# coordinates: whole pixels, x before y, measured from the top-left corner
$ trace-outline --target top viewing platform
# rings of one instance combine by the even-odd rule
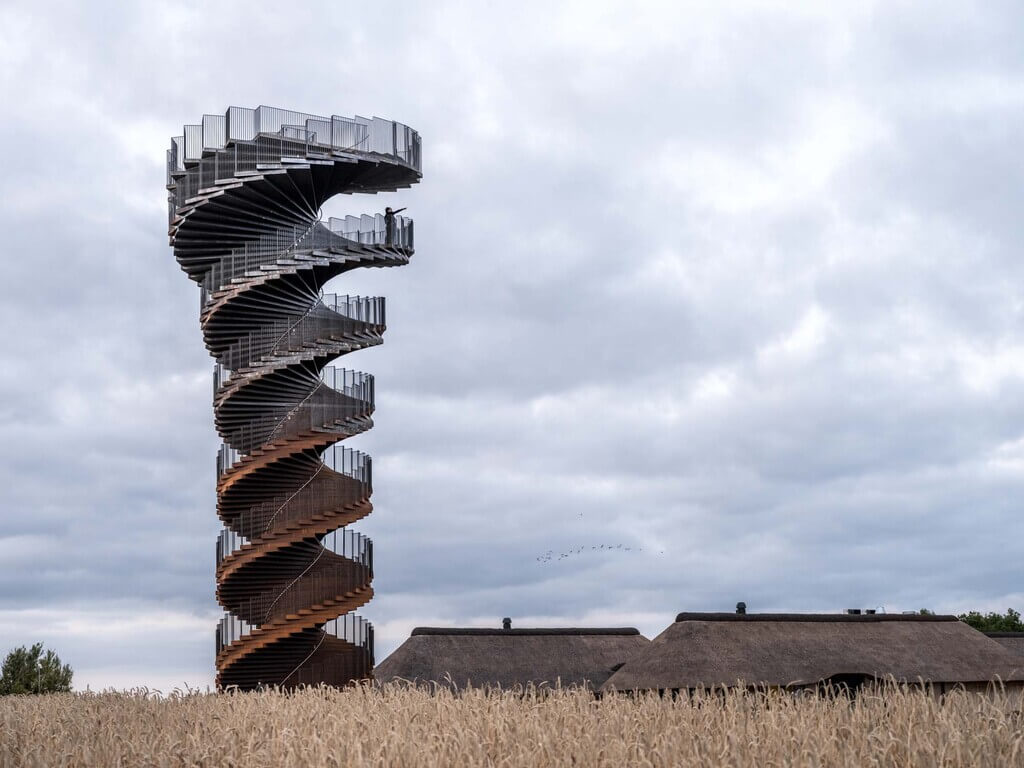
[[[234,142],[252,142],[262,135],[279,137],[305,143],[312,149],[380,155],[400,161],[416,171],[421,171],[421,141],[418,133],[404,124],[380,118],[321,116],[264,106],[253,109],[230,106],[224,115],[204,115],[200,124],[185,125],[183,136],[173,137],[168,156],[168,183],[203,158],[204,154],[223,149]]]
[[[166,184],[169,194],[169,219],[173,246],[179,211],[185,215],[200,201],[224,189],[264,178],[267,174],[292,173],[306,169],[319,178],[307,203],[315,209],[327,198],[341,192],[368,192],[389,191],[415,184],[421,176],[421,140],[418,133],[404,124],[380,118],[322,116],[262,106],[252,109],[231,106],[224,115],[204,115],[200,124],[184,125],[183,135],[172,138],[167,154]],[[353,168],[335,179],[328,171],[339,165]]]

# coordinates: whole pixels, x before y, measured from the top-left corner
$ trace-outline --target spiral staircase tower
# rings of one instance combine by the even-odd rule
[[[373,193],[408,187],[420,180],[420,138],[414,130],[389,120],[316,116],[261,106],[255,109],[230,107],[224,115],[207,115],[172,140],[167,156],[170,243],[180,267],[201,287],[200,322],[206,346],[215,359],[213,403],[216,429],[224,441],[217,457],[217,513],[223,523],[216,554],[217,599],[226,612],[216,631],[217,686],[249,689],[262,685],[343,684],[373,674],[373,627],[354,612],[372,598],[372,542],[347,527],[371,512],[372,470],[370,457],[336,443],[373,427],[374,377],[328,365],[338,356],[381,343],[385,327],[384,298],[323,295],[324,283],[353,268],[406,265],[413,253],[413,221],[392,214],[321,220],[321,204],[338,193]]]

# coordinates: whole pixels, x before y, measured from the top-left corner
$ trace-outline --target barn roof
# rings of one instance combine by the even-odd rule
[[[986,636],[992,639],[1011,652],[1020,656],[1024,656],[1024,632],[985,632]]]
[[[436,682],[461,688],[469,686],[498,686],[510,688],[520,685],[585,685],[596,689],[611,675],[614,668],[624,663],[650,642],[634,628],[528,628],[504,629],[419,627],[413,630],[411,637],[375,668],[374,677],[379,682],[406,680],[419,683]]]
[[[952,616],[897,615],[682,613],[667,629],[605,682],[604,690],[665,690],[742,684],[746,685],[797,686],[848,676],[886,678],[891,676],[901,681],[943,683],[1003,681],[1024,681],[1024,660],[1014,656],[996,642]]]

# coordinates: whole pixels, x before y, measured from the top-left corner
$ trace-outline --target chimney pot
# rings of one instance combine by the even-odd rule
[[[745,615],[746,613],[746,603],[741,601],[736,604],[736,614]]]
[[[511,629],[511,618],[505,617],[502,622],[503,629],[507,630]]]

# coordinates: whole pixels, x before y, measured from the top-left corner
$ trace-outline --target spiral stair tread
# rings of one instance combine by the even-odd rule
[[[233,370],[230,379],[219,387],[214,396],[214,408],[219,407],[219,403],[231,398],[235,391],[263,379],[271,377],[294,367],[294,362],[286,362],[291,359],[276,358],[258,366],[245,366]],[[382,344],[383,326],[376,326],[382,330],[373,334],[374,338],[359,339],[355,342],[331,342],[336,346],[318,355],[313,354],[302,358],[299,362],[313,364],[320,358],[327,359],[334,359],[348,353]],[[306,352],[312,352],[316,349],[330,346],[325,343],[316,345]]]
[[[244,456],[224,473],[218,481],[217,490],[219,494],[226,492],[230,487],[246,476],[279,461],[289,458],[297,452],[313,448],[324,448],[338,441],[340,437],[330,437],[324,431],[310,430],[299,435],[275,441],[267,444],[256,450],[251,454]],[[372,428],[372,420],[367,419],[368,423],[360,432]]]
[[[346,178],[334,180],[339,189],[324,196],[329,197],[340,192],[363,192],[372,193],[409,188],[413,182],[399,182],[387,179],[388,173],[380,174],[382,167],[391,173],[400,167],[409,168],[404,164],[379,158],[372,160],[361,155],[350,162],[346,162],[340,156],[331,160],[319,161],[315,164],[290,162],[286,165],[265,164],[263,168],[257,168],[258,173],[225,177],[221,185],[215,180],[207,187],[198,187],[194,194],[180,201],[170,228],[172,237],[185,225],[194,214],[225,196],[231,197],[229,193],[242,194],[250,187],[261,184],[272,185],[281,177],[296,178],[303,171],[312,171],[314,167],[336,171],[343,164],[346,170],[363,165],[372,166],[363,169],[364,180],[356,183],[354,188],[344,189]],[[381,178],[375,180],[375,175]]]
[[[322,632],[314,647],[314,651],[323,646],[328,646],[327,650],[331,653],[355,658],[366,655],[365,649],[341,637]],[[222,689],[225,685],[225,678],[232,679],[238,679],[237,669],[227,668],[217,674],[216,681],[218,687]],[[369,664],[364,661],[366,668],[365,672],[358,677],[365,679],[372,679],[373,675]],[[295,638],[301,637],[305,634],[309,634],[307,629],[306,633],[289,636]],[[255,651],[248,655],[258,654],[263,648]]]
[[[252,500],[254,496],[262,496],[264,501],[271,501],[276,498],[279,492],[284,493],[293,483],[309,479],[312,473],[324,472],[323,480],[346,483],[356,483],[359,489],[369,496],[370,488],[366,481],[341,471],[336,471],[323,463],[319,458],[312,459],[313,454],[317,454],[323,447],[319,445],[304,452],[286,455],[274,469],[273,483],[261,482],[270,479],[251,474],[242,478],[223,493],[218,495],[218,513],[231,514],[230,509],[237,500],[235,494],[241,494],[241,500]]]
[[[223,581],[255,560],[270,553],[281,550],[301,541],[336,530],[366,517],[371,512],[362,510],[352,510],[350,514],[324,515],[313,515],[298,523],[283,526],[248,542],[223,558],[217,567],[217,581]]]
[[[313,613],[303,616],[290,614],[282,618],[274,619],[227,645],[218,655],[217,663],[220,668],[236,663],[252,653],[282,639],[322,625],[331,620],[360,608],[372,599],[374,592],[371,586],[355,589],[310,607]]]
[[[321,415],[321,427],[344,429],[351,419],[371,417],[375,409],[372,399],[372,376],[359,372],[353,373],[365,377],[364,392],[348,392],[318,383],[303,387],[306,382],[283,382],[284,375],[279,376],[238,388],[215,404],[215,427],[224,441],[231,443],[230,437],[240,427],[257,425],[268,428],[268,436],[278,434],[282,436],[289,434],[289,425],[300,422],[305,411],[316,408]],[[277,383],[282,396],[268,393],[266,386]],[[283,399],[283,393],[289,393],[289,399]],[[294,366],[283,370],[296,370]],[[253,414],[263,413],[262,418]]]
[[[279,518],[278,525],[282,526],[306,519],[316,521],[318,516],[333,517],[359,514],[362,518],[372,512],[373,504],[369,501],[372,491],[368,483],[324,467],[324,471],[337,477],[325,479],[334,486],[323,493],[317,485],[306,495],[316,498],[332,495],[330,506],[321,506],[316,514],[296,518],[290,505],[316,478],[311,478],[298,488],[291,482],[278,478],[270,488],[261,483],[255,488],[245,488],[245,484],[234,487],[231,494],[220,499],[217,508],[218,516],[228,528],[243,536],[249,536],[241,530],[246,527],[242,519],[243,515],[256,513],[261,522],[261,536],[275,518]]]
[[[336,274],[360,267],[383,268],[407,265],[414,249],[383,248],[363,255],[358,259],[350,258],[351,252],[344,254],[326,254],[313,260],[280,267],[272,271],[263,271],[250,277],[233,277],[230,282],[230,286],[212,293],[208,304],[203,310],[200,321],[203,328],[207,327],[219,312],[249,291],[255,290],[287,275],[298,275],[302,272],[313,271],[318,268],[334,268],[347,267]],[[327,279],[337,275],[331,274]]]
[[[339,553],[328,548],[320,538],[338,527],[324,529],[322,525],[305,527],[300,535],[293,535],[287,539],[283,537],[277,546],[237,555],[232,568],[218,569],[221,577],[218,582],[217,593],[218,598],[237,599],[231,596],[238,586],[238,580],[253,576],[254,565],[257,569],[274,567],[274,577],[290,582],[297,574],[293,571],[300,570],[304,572],[314,563],[318,575],[339,575],[350,576],[355,570],[372,572],[372,566],[365,559],[365,550],[355,553]]]

